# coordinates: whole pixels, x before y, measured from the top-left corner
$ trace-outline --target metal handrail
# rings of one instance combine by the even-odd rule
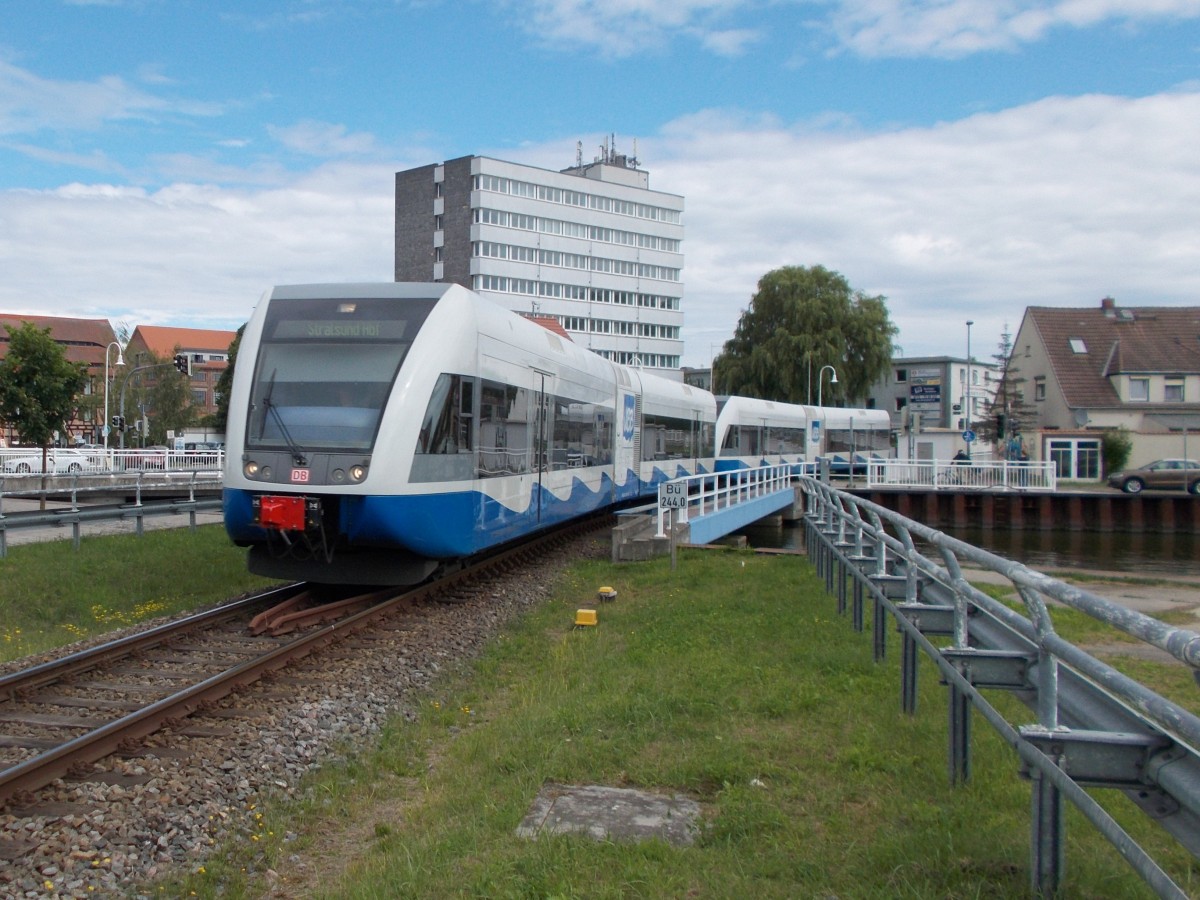
[[[970,776],[970,710],[977,710],[1016,751],[1033,780],[1031,886],[1038,895],[1054,895],[1062,875],[1063,821],[1059,797],[1069,799],[1161,897],[1182,897],[1187,895],[1083,788],[1117,788],[1198,858],[1200,851],[1200,718],[1085,652],[1056,633],[1048,608],[1057,601],[1163,650],[1190,667],[1200,682],[1200,634],[1167,624],[956,539],[874,503],[804,477],[809,554],[844,612],[846,578],[854,582],[854,627],[862,628],[862,596],[869,593],[875,604],[875,655],[881,661],[886,640],[885,615],[894,618],[903,636],[902,695],[905,712],[916,713],[917,649],[932,659],[949,690],[950,726],[948,755],[952,782]],[[962,572],[964,562],[1005,576],[1024,605],[1025,615],[973,587]],[[1036,712],[1037,724],[1013,726],[979,688],[1010,690]],[[926,634],[944,635],[949,643],[933,644]]]
[[[45,488],[11,490],[9,483],[14,479],[0,475],[0,558],[7,556],[7,536],[9,531],[40,527],[58,527],[71,524],[74,548],[80,547],[82,523],[134,519],[138,536],[143,534],[145,517],[189,513],[189,528],[196,529],[196,513],[221,510],[223,500],[219,497],[197,499],[196,488],[219,482],[219,474],[193,471],[185,482],[178,476],[185,473],[147,475],[138,472],[131,482],[123,482],[116,476],[71,475],[67,488],[49,486]],[[6,498],[40,498],[63,495],[69,496],[69,506],[52,510],[5,513],[3,504]],[[109,493],[115,490],[133,490],[134,502],[82,507],[79,502],[80,495]],[[162,487],[187,489],[187,500],[178,498],[147,502],[143,501],[143,490]],[[16,478],[19,483],[26,479]]]
[[[676,508],[680,511],[675,524],[686,524],[689,519],[715,512],[741,502],[785,490],[792,490],[796,466],[788,464],[686,476],[660,482],[658,486],[657,537],[665,537],[667,511]],[[686,497],[686,502],[676,507],[666,498],[672,495]]]
[[[1013,490],[1022,491],[1055,491],[1057,482],[1057,470],[1054,461],[958,460],[871,459],[867,465],[867,487],[921,487],[935,490],[958,489]]]

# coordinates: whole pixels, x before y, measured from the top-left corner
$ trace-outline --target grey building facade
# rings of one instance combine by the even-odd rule
[[[968,425],[977,423],[987,415],[996,390],[997,366],[974,359],[969,362],[964,358],[937,356],[939,357],[893,358],[888,376],[873,385],[868,392],[868,407],[889,410],[894,428],[901,430],[910,429],[916,419],[919,429],[939,428],[963,431]]]
[[[467,156],[396,173],[395,232],[395,280],[400,281],[448,281],[461,284],[516,312],[555,317],[575,342],[621,364],[636,365],[678,380],[682,350],[683,197],[650,190],[648,173],[637,168],[637,162],[606,147],[594,163],[553,171],[480,156]]]

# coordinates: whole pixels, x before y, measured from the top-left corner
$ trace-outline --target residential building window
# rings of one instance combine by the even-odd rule
[[[1034,393],[1034,397],[1035,401],[1044,401],[1046,398],[1046,380],[1044,376],[1035,376]]]
[[[908,374],[907,369],[896,369],[896,382],[903,383],[907,382]]]
[[[1149,401],[1149,378],[1131,378],[1129,384],[1129,402],[1145,402]]]
[[[1069,342],[1072,352],[1076,354],[1082,354],[1087,353],[1086,345],[1083,339],[1079,338],[1070,338]]]
[[[1092,438],[1078,438],[1076,439],[1053,439],[1048,442],[1049,458],[1055,465],[1058,478],[1069,480],[1098,480],[1100,476],[1100,440]]]
[[[895,400],[895,407],[896,411],[902,411],[907,405],[907,398],[903,397],[896,397]]]
[[[1168,377],[1165,382],[1164,393],[1164,400],[1167,402],[1185,402],[1184,379],[1181,377]]]

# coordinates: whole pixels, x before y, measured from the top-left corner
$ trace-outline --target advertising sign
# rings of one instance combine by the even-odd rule
[[[940,370],[936,368],[928,368],[924,369],[914,369],[909,371],[909,403],[928,406],[941,404],[942,396],[942,382]]]

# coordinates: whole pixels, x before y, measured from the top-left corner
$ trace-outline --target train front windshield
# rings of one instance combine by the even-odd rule
[[[274,300],[266,314],[251,394],[245,446],[250,449],[369,451],[373,446],[387,399],[404,357],[437,300],[353,299]]]

